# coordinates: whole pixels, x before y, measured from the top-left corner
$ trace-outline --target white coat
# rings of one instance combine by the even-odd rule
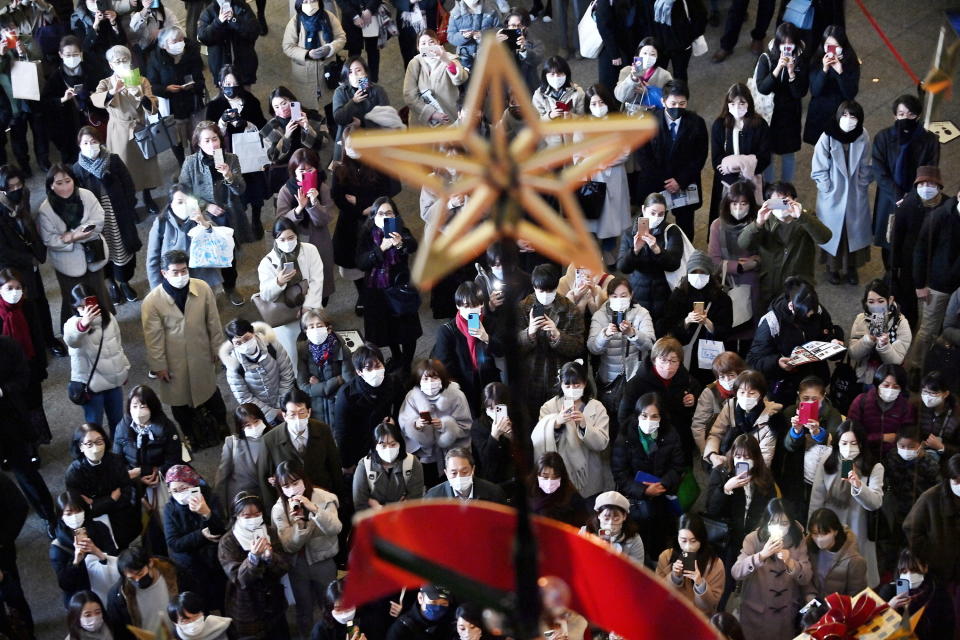
[[[303,307],[313,309],[322,309],[323,287],[324,281],[323,262],[318,249],[312,244],[300,241],[297,263],[301,275],[308,281],[307,290]],[[266,302],[276,302],[287,285],[280,286],[277,282],[277,274],[282,268],[281,260],[276,251],[272,250],[262,259],[258,267],[258,276],[260,284],[260,295]]]
[[[105,330],[102,329],[102,320],[98,317],[86,331],[79,331],[80,316],[74,316],[67,320],[63,329],[64,341],[68,347],[71,363],[71,381],[85,383],[90,377],[90,370],[97,358],[98,349],[100,356],[89,386],[89,390],[96,393],[122,386],[127,380],[131,366],[123,350],[120,328],[117,318],[113,317]],[[103,340],[102,351],[99,347]]]
[[[614,488],[614,482],[608,458],[603,455],[609,445],[609,417],[602,403],[592,397],[581,410],[585,420],[579,427],[568,423],[558,445],[555,436],[556,417],[564,410],[564,398],[555,396],[545,402],[540,408],[539,419],[531,434],[534,451],[534,459],[538,459],[544,452],[557,451],[563,459],[572,482],[581,496],[590,497]]]
[[[818,190],[816,209],[817,216],[832,232],[831,240],[819,246],[830,255],[836,256],[844,226],[846,230],[848,251],[853,252],[870,246],[872,241],[872,220],[867,188],[873,179],[869,134],[865,129],[859,138],[849,145],[849,160],[844,152],[843,144],[825,133],[820,138],[815,146],[811,164],[811,178],[816,182]]]
[[[61,236],[72,229],[68,229],[63,219],[55,212],[47,199],[41,203],[37,216],[37,228],[42,241],[48,249],[51,266],[59,273],[72,277],[80,277],[89,271],[94,272],[103,268],[107,259],[90,264],[86,262],[85,253],[81,242],[65,243],[61,240]],[[101,235],[104,223],[104,211],[97,197],[89,190],[77,187],[77,191],[83,205],[83,217],[77,228],[82,228],[90,224],[95,225],[94,233],[89,241],[99,239],[104,243],[105,255],[109,256],[109,251]]]
[[[467,399],[456,382],[452,380],[436,399],[431,399],[416,385],[406,395],[399,413],[398,421],[405,438],[407,451],[416,454],[420,460],[437,462],[439,466],[443,467],[445,452],[456,447],[471,450],[470,430],[473,423]],[[429,411],[432,417],[441,421],[441,426],[437,428],[427,427],[419,431],[415,425],[422,411]]]

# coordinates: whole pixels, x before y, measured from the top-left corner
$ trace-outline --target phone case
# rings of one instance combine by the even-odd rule
[[[304,194],[308,193],[311,189],[317,189],[318,185],[318,175],[316,171],[311,171],[303,174],[301,188]]]
[[[395,233],[399,232],[399,221],[395,218],[384,218],[384,225],[383,229],[385,234]]]
[[[818,403],[810,402],[801,402],[799,406],[798,415],[798,420],[801,425],[804,425],[811,421],[818,421],[818,413],[819,407]]]
[[[302,112],[301,103],[297,102],[292,102],[290,114],[291,120],[300,120],[302,117]]]
[[[478,314],[470,313],[467,318],[468,322],[468,329],[480,329],[480,319]]]

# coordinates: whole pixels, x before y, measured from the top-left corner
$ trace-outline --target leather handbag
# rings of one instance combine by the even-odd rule
[[[175,120],[172,115],[160,118],[155,122],[148,122],[134,132],[134,139],[145,159],[152,159],[162,152],[173,148],[175,144],[171,132],[175,127]]]
[[[89,388],[90,383],[95,372],[101,355],[105,336],[101,329],[101,338],[97,353],[86,382],[81,382],[71,381],[68,385],[68,399],[73,403],[81,406],[87,404],[92,399],[93,395]]]
[[[606,183],[592,180],[588,180],[577,190],[577,198],[584,215],[587,220],[596,220],[600,218],[603,212],[607,189]]]
[[[106,259],[106,248],[103,240],[99,235],[93,239],[82,243],[82,247],[84,252],[85,260],[87,264],[94,264],[102,261]]]
[[[729,535],[729,523],[723,520],[712,518],[702,514],[700,515],[706,529],[708,541],[712,544],[718,552],[725,549]]]
[[[262,298],[259,292],[250,297],[264,321],[272,327],[285,325],[298,319],[307,290],[307,281],[303,279],[302,283],[289,284],[285,289],[282,295],[275,301],[268,301]]]
[[[421,298],[419,292],[409,282],[392,285],[383,290],[391,313],[396,316],[410,315],[418,313],[421,303]]]

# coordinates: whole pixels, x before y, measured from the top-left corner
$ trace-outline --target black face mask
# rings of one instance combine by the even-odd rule
[[[230,98],[236,98],[238,91],[238,86],[228,86],[226,87],[222,87],[222,91],[225,97]]]
[[[671,120],[677,120],[684,116],[686,112],[686,108],[676,107],[668,107],[664,109]]]
[[[154,579],[149,572],[146,575],[139,579],[134,581],[137,587],[142,590],[150,587],[153,583]]]
[[[21,201],[23,196],[23,188],[11,191],[6,191],[5,194],[10,203],[14,205],[18,205]]]
[[[904,118],[896,121],[896,128],[901,139],[912,135],[918,125],[918,119]]]

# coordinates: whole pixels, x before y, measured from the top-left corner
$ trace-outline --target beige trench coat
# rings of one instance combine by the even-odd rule
[[[175,406],[187,405],[195,407],[209,400],[216,390],[219,361],[217,352],[224,339],[214,293],[204,281],[191,277],[185,311],[181,312],[162,285],[155,287],[144,299],[140,309],[149,369],[153,371],[167,370],[171,376],[170,382],[159,381],[154,386],[164,404]]]
[[[318,87],[318,78],[322,78],[324,65],[328,63],[344,48],[346,41],[345,33],[337,16],[327,10],[327,16],[330,22],[333,38],[331,42],[322,41],[315,48],[330,44],[332,51],[329,57],[320,60],[311,59],[305,46],[306,30],[302,28],[298,29],[298,16],[293,16],[286,26],[282,39],[282,51],[291,61],[291,78],[296,88],[295,93],[298,99],[311,108],[317,108],[316,92]]]
[[[107,149],[121,158],[128,168],[133,179],[137,191],[154,188],[163,184],[157,158],[145,160],[133,137],[133,131],[145,122],[145,111],[141,101],[142,96],[148,98],[150,103],[149,114],[156,114],[158,109],[158,100],[152,93],[151,83],[144,76],[141,80],[140,91],[136,96],[126,92],[113,96],[108,100],[108,92],[115,83],[115,74],[100,81],[95,92],[90,99],[96,107],[106,109],[109,115],[106,144]]]

